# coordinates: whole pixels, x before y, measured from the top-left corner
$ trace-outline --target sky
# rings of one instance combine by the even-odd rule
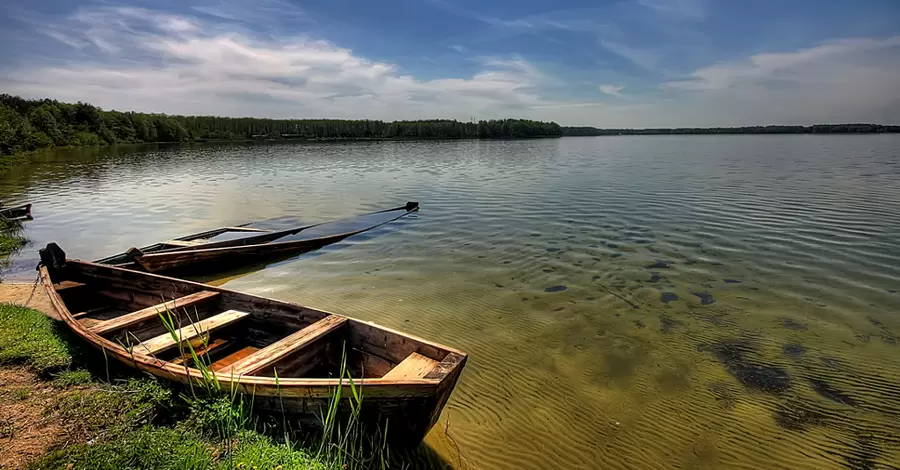
[[[439,118],[461,119],[525,118],[610,128],[775,125],[858,122],[900,124],[900,0],[555,0],[394,0],[253,0],[3,0],[0,13],[0,92],[28,97],[90,102],[103,108],[175,114],[302,118],[406,119]]]

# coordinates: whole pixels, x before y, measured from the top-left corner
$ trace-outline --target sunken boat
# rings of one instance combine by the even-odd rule
[[[405,205],[340,220],[318,224],[277,230],[261,228],[252,223],[238,226],[226,227],[198,233],[140,248],[131,248],[125,252],[95,261],[97,263],[154,273],[195,274],[212,270],[218,271],[296,255],[323,247],[381,226],[417,211],[420,205],[416,202],[409,202]]]

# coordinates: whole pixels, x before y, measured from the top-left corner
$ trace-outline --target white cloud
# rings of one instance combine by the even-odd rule
[[[602,84],[598,86],[599,91],[605,94],[617,97],[623,97],[621,92],[625,87],[621,85],[607,84]]]
[[[801,81],[816,78],[808,73],[818,65],[825,65],[835,69],[848,68],[854,66],[855,59],[867,59],[870,52],[900,47],[900,35],[884,39],[859,38],[835,40],[815,47],[784,53],[764,53],[753,55],[748,60],[720,63],[699,69],[692,73],[690,79],[671,81],[663,84],[664,88],[684,90],[707,91],[722,90],[740,84],[770,79]]]
[[[67,44],[94,51],[101,60],[10,70],[4,88],[16,93],[93,102],[105,108],[134,109],[172,113],[246,115],[281,117],[415,118],[426,117],[498,117],[512,113],[522,115],[529,106],[547,103],[535,91],[543,76],[532,64],[520,59],[483,59],[482,70],[469,77],[418,80],[388,63],[368,60],[330,42],[303,36],[265,39],[207,24],[198,19],[132,8],[107,8],[75,14],[69,27],[55,27],[51,36]],[[132,57],[145,57],[145,61],[133,61]]]

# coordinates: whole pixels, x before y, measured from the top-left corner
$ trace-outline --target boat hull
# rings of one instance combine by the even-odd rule
[[[151,374],[161,379],[202,387],[204,380],[202,370],[126,349],[122,343],[96,332],[96,321],[93,327],[81,313],[73,312],[68,306],[91,299],[89,294],[78,300],[59,287],[66,282],[100,288],[105,296],[153,304],[153,299],[174,299],[202,292],[212,292],[226,308],[243,310],[286,329],[297,329],[335,314],[287,302],[283,302],[183,280],[76,260],[67,260],[63,263],[50,264],[43,262],[39,268],[41,280],[55,311],[75,334],[106,355],[128,366]],[[373,377],[369,374],[352,380],[363,396],[360,417],[365,424],[386,425],[390,442],[407,446],[418,444],[436,422],[460,376],[467,358],[465,353],[368,322],[337,316],[347,323],[346,337],[376,359],[373,367],[388,360],[394,366],[415,353],[432,357],[436,366],[426,374],[416,378],[392,377],[387,366]],[[314,422],[326,413],[338,387],[343,387],[339,409],[349,413],[351,389],[348,379],[233,375],[221,373],[214,376],[222,389],[235,390],[253,401],[254,409],[283,413],[306,422]]]
[[[0,217],[10,220],[32,220],[32,204],[28,203],[23,205],[5,208],[0,208]]]

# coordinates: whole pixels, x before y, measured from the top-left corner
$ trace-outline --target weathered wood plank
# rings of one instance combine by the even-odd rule
[[[221,374],[221,371],[236,362],[256,353],[260,349],[252,346],[247,346],[225,357],[220,359],[211,365],[211,368],[216,372]]]
[[[323,319],[268,346],[222,370],[223,373],[237,376],[252,375],[262,370],[270,368],[283,359],[309,345],[345,324],[349,319],[337,315],[333,315]]]
[[[225,227],[223,228],[227,231],[235,231],[256,232],[270,232],[271,230],[257,228],[245,227],[235,226],[231,226],[233,227]]]
[[[177,240],[168,240],[161,243],[167,245],[183,247],[188,247],[200,245],[205,244],[205,241],[199,241]]]
[[[98,325],[94,326],[91,330],[95,333],[103,335],[156,317],[159,314],[168,311],[174,311],[178,308],[189,307],[208,300],[218,296],[219,292],[209,291],[201,291],[166,302],[151,306],[104,322]]]
[[[174,336],[178,338],[183,342],[198,338],[217,328],[220,328],[232,324],[249,315],[248,313],[235,310],[230,310],[181,328],[176,331]],[[134,352],[153,355],[174,347],[180,343],[168,332],[143,342],[133,347]]]
[[[220,349],[230,343],[227,339],[221,338],[216,338],[208,343],[205,347],[196,348],[195,352],[198,357],[201,357],[215,350]],[[194,355],[188,352],[170,361],[172,364],[182,364],[187,361],[191,361]]]
[[[411,353],[409,356],[383,376],[384,379],[402,379],[423,378],[439,365],[439,362],[417,353]]]

